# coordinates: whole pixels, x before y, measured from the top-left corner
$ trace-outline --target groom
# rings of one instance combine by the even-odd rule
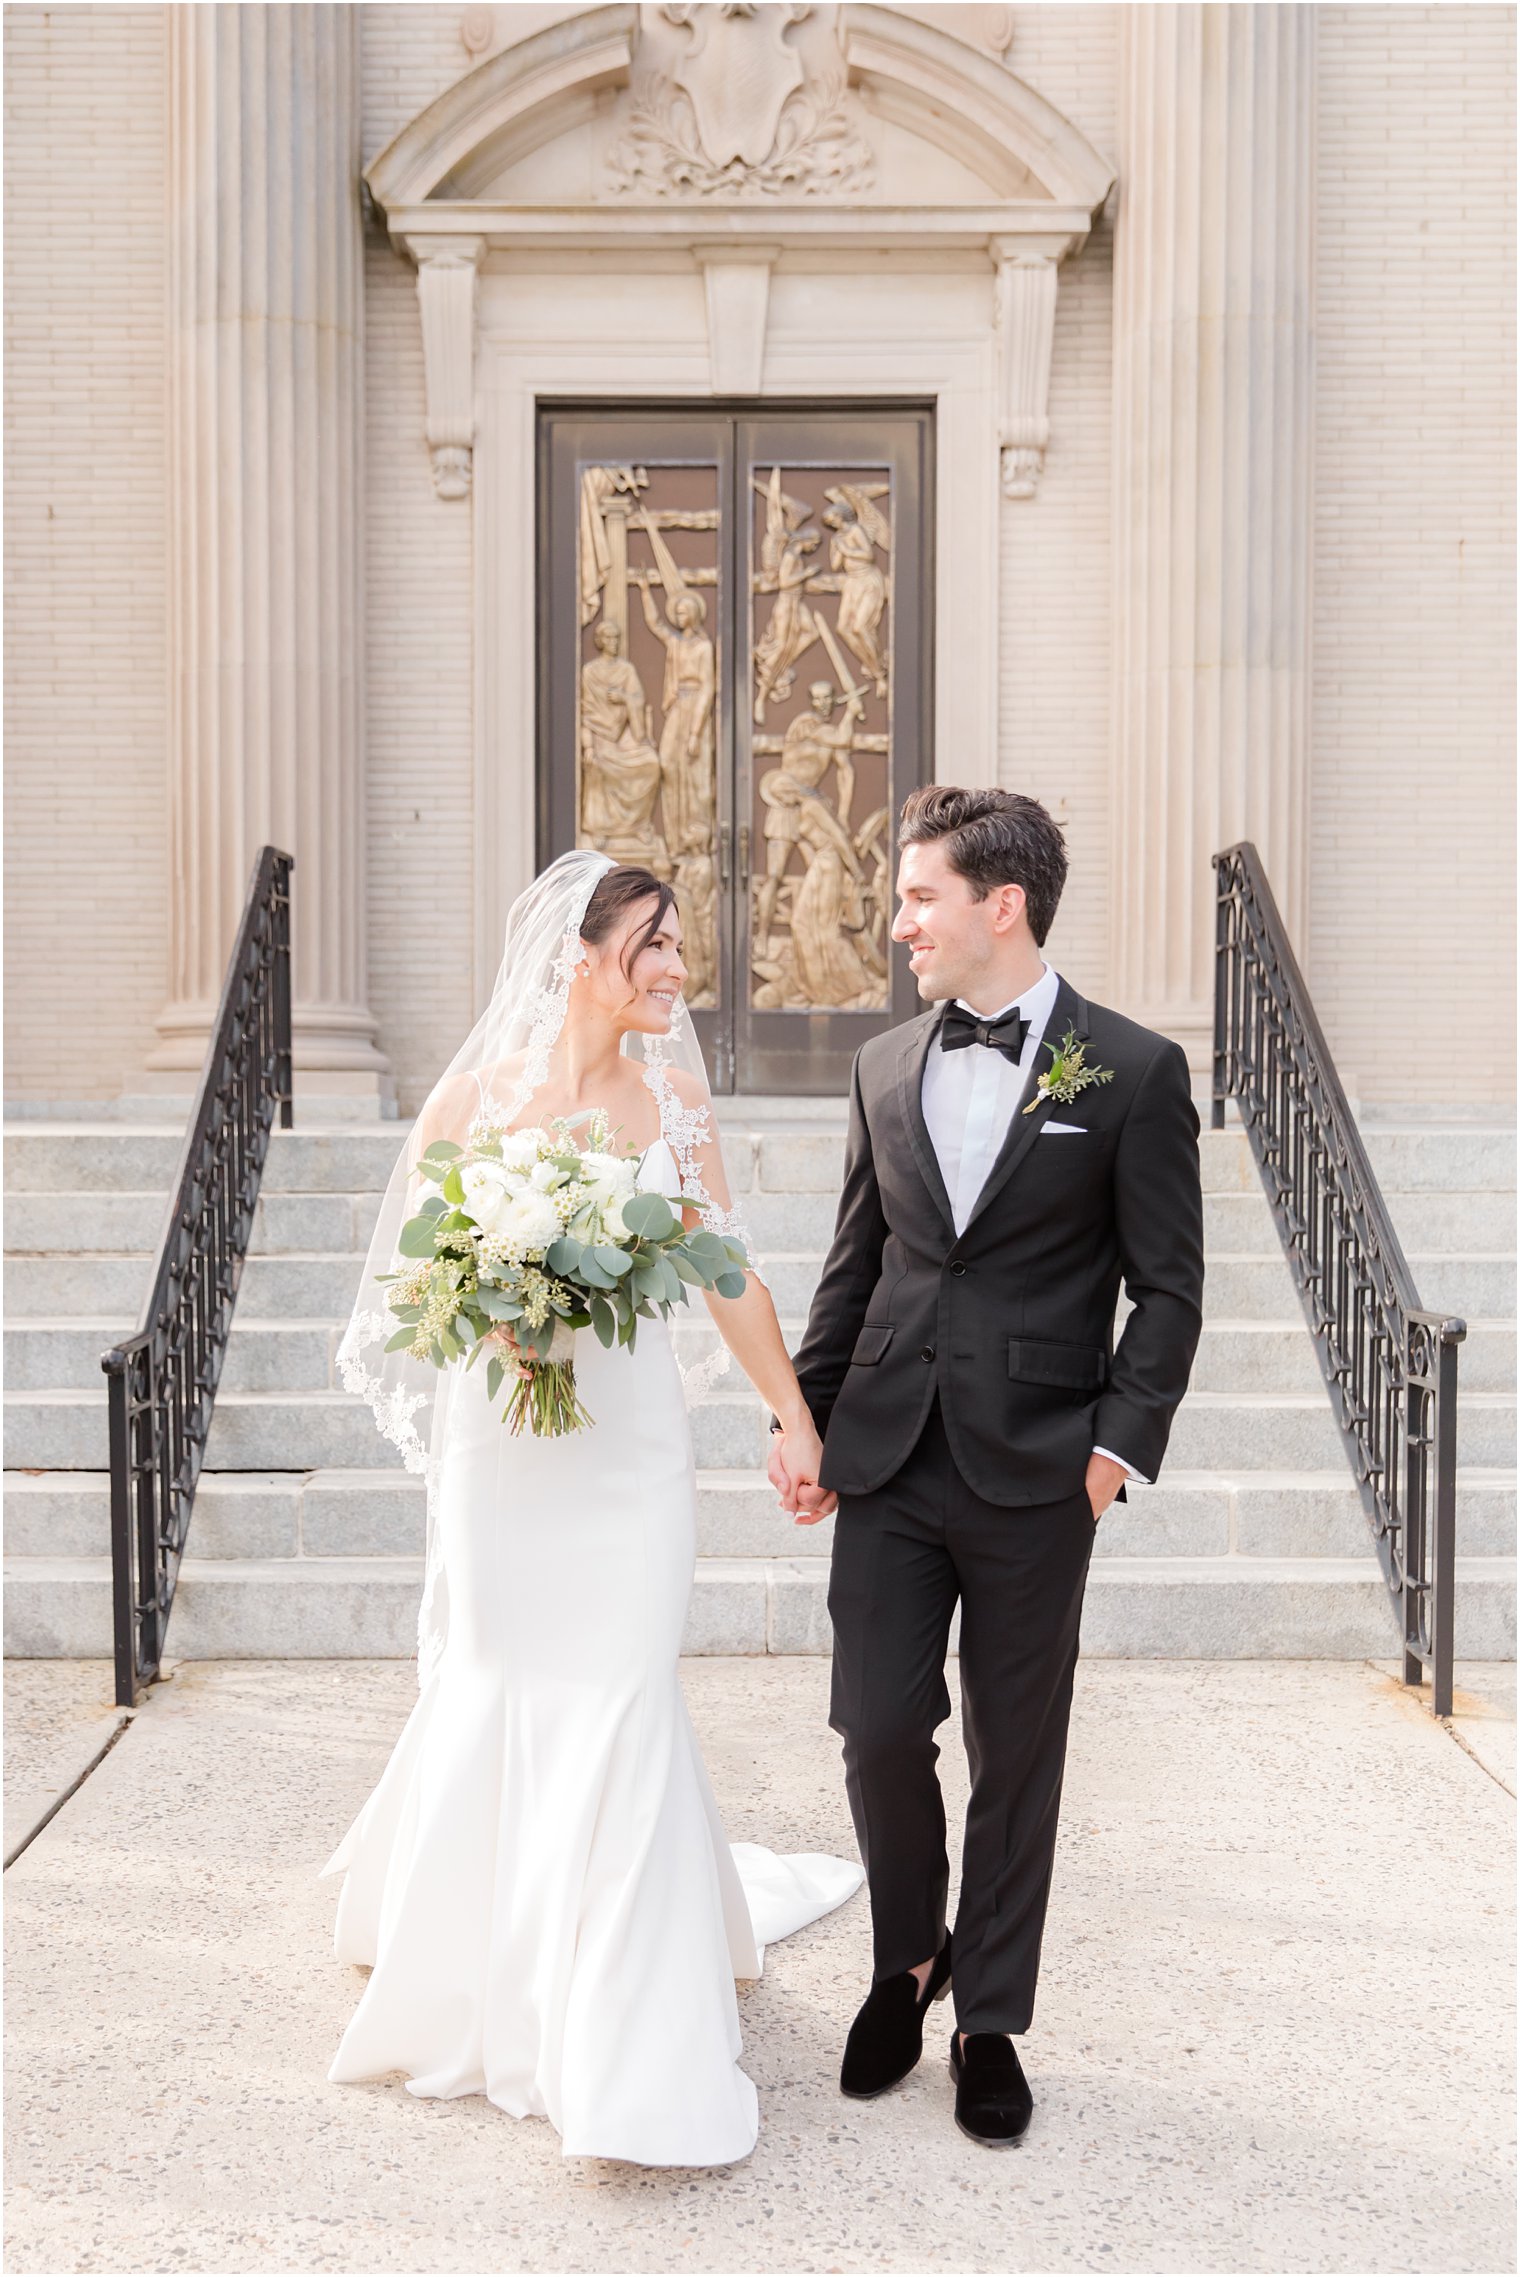
[[[847,2037],[840,2087],[865,2099],[896,2085],[918,2061],[927,2006],[953,1986],[957,2026],[949,2052],[959,2125],[977,2140],[999,2146],[1023,2135],[1033,2104],[1011,2037],[1029,2028],[1052,1866],[1083,1591],[1096,1524],[1127,1478],[1155,1479],[1200,1336],[1203,1269],[1198,1123],[1181,1047],[1082,996],[1041,957],[1068,870],[1062,833],[1038,802],[1011,793],[932,786],[910,796],[901,815],[897,921],[927,1013],[864,1044],[853,1067],[844,1181],[835,1234],[795,1367],[824,1446],[817,1479],[788,1471],[786,1440],[775,1439],[771,1479],[802,1523],[836,1513],[829,1601],[835,1636],[830,1723],[842,1735],[848,1794],[871,1894],[875,1982]],[[943,1663],[958,1600],[963,1729],[972,1781],[953,1943],[945,1922],[949,1868],[933,1731],[950,1713]],[[1112,1348],[1121,1278],[1134,1307]]]

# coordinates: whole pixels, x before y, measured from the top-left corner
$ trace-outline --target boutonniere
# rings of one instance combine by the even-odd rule
[[[1026,1114],[1031,1113],[1047,1098],[1069,1106],[1086,1087],[1112,1081],[1115,1071],[1087,1062],[1084,1043],[1078,1041],[1074,1029],[1069,1025],[1059,1047],[1046,1041],[1041,1046],[1052,1054],[1052,1066],[1038,1077],[1035,1095],[1022,1110]]]

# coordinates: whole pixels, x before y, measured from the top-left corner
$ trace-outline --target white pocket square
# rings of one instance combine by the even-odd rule
[[[1041,1135],[1086,1135],[1087,1127],[1068,1124],[1059,1121],[1051,1120],[1041,1125]]]

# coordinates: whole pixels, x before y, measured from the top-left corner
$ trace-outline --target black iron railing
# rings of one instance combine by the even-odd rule
[[[1217,877],[1213,1128],[1223,1127],[1226,1099],[1236,1098],[1313,1336],[1400,1628],[1405,1683],[1416,1684],[1429,1669],[1434,1713],[1449,1716],[1452,1702],[1457,1358],[1466,1323],[1423,1308],[1256,850],[1243,841],[1213,858]]]
[[[120,1706],[134,1706],[139,1689],[157,1676],[275,1113],[288,1130],[292,1119],[290,935],[290,857],[266,845],[256,863],[166,1221],[156,1272],[137,1333],[102,1358],[108,1380],[116,1698]]]

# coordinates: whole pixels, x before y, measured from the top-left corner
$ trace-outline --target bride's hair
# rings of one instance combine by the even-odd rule
[[[656,906],[645,925],[626,942],[619,961],[625,979],[631,979],[631,965],[652,940],[677,899],[673,887],[642,867],[622,864],[608,871],[593,889],[579,928],[581,940],[592,946],[600,945],[644,898],[655,897]]]

